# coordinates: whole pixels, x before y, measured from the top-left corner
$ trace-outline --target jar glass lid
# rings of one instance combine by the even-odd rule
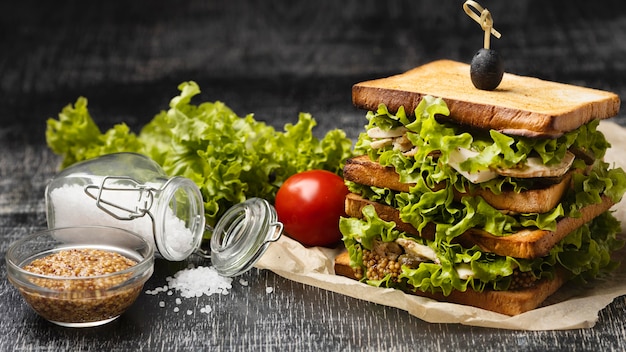
[[[277,220],[276,212],[273,206],[265,200],[260,198],[251,198],[227,210],[214,227],[210,243],[212,264],[220,275],[230,277],[236,276],[247,271],[257,262],[267,249],[270,243],[278,240],[282,234],[283,224]]]

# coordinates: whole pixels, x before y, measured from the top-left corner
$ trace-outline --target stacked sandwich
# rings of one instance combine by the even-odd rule
[[[359,136],[355,149],[361,155],[348,161],[344,169],[344,177],[351,192],[346,199],[346,216],[340,224],[347,251],[335,259],[335,272],[376,286],[397,288],[406,292],[477,307],[509,315],[516,315],[537,307],[569,280],[585,283],[617,267],[610,254],[623,244],[617,237],[621,227],[609,209],[620,200],[626,188],[626,174],[602,161],[609,144],[596,128],[600,120],[617,115],[620,103],[619,97],[612,93],[505,73],[499,88],[493,91],[478,90],[471,84],[468,65],[441,59],[399,75],[355,84],[352,94],[355,106],[368,110],[366,131]]]

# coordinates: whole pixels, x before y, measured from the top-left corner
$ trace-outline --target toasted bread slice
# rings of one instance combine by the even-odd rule
[[[567,278],[565,272],[561,271],[557,271],[557,275],[552,279],[543,279],[530,288],[516,290],[500,291],[488,290],[481,292],[474,291],[470,289],[464,292],[458,291],[454,291],[448,296],[438,293],[432,293],[419,291],[407,293],[428,297],[436,300],[472,306],[488,310],[507,315],[517,315],[534,309],[540,306],[548,297],[554,293],[566,282]],[[334,268],[335,274],[347,277],[352,279],[356,279],[354,270],[350,265],[350,259],[347,252],[343,252],[335,258]]]
[[[395,111],[402,105],[408,114],[412,114],[422,97],[428,95],[444,98],[450,111],[450,118],[458,123],[484,129],[494,129],[506,134],[555,138],[594,119],[604,119],[617,115],[620,105],[619,96],[609,92],[505,73],[501,83],[495,91],[477,90],[471,83],[469,65],[449,60],[441,60],[432,62],[395,76],[358,83],[352,87],[353,104],[357,107],[369,110],[376,110],[379,104],[384,103],[390,111]]]
[[[554,245],[560,241],[566,236],[612,207],[615,203],[609,198],[603,195],[601,203],[589,205],[581,209],[582,216],[578,218],[564,217],[557,222],[556,230],[552,231],[536,229],[532,230],[528,229],[506,236],[495,236],[483,230],[473,229],[466,232],[457,238],[457,241],[466,247],[477,245],[482,251],[494,253],[498,255],[532,259],[547,255]],[[404,222],[400,219],[398,210],[390,206],[367,200],[355,194],[351,193],[346,196],[345,209],[348,216],[358,218],[362,218],[362,209],[367,205],[372,205],[381,219],[387,221],[394,221],[398,229],[412,235],[432,240],[434,236],[434,226],[428,226],[420,233],[410,224]]]
[[[487,189],[477,189],[468,195],[480,196],[489,204],[499,210],[504,210],[515,213],[544,213],[550,211],[556,207],[569,187],[573,171],[569,171],[556,183],[544,187],[517,192],[505,190],[498,195]],[[412,184],[402,183],[399,176],[392,167],[385,167],[373,161],[366,155],[362,155],[347,160],[344,170],[344,179],[364,185],[387,188],[401,192],[408,192]],[[455,198],[459,200],[468,193],[461,193],[455,190]]]
[[[345,180],[368,186],[384,187],[393,190],[401,192],[409,192],[410,187],[414,184],[400,182],[400,177],[395,171],[393,167],[387,167],[383,166],[377,162],[373,161],[366,154],[348,159],[343,169],[343,175]]]

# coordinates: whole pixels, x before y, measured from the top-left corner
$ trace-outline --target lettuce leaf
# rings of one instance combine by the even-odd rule
[[[202,102],[194,105],[191,100],[201,92],[197,83],[189,81],[179,85],[180,94],[171,99],[168,110],[160,112],[135,135],[126,124],[119,124],[102,134],[87,110],[87,99],[81,97],[72,105],[65,106],[57,118],[47,120],[46,140],[51,150],[63,158],[61,168],[66,167],[76,162],[115,152],[130,151],[143,154],[158,162],[169,176],[186,176],[198,185],[203,196],[208,225],[214,224],[224,211],[233,205],[250,197],[260,197],[273,201],[276,192],[284,180],[295,173],[311,169],[325,169],[340,175],[346,159],[352,155],[352,143],[340,129],[328,131],[322,139],[316,138],[312,132],[317,123],[310,114],[300,113],[296,124],[286,124],[283,131],[279,131],[249,115],[242,117],[238,116],[222,102]]]
[[[93,158],[100,155],[124,151],[137,152],[142,149],[142,144],[126,124],[118,124],[103,134],[99,128],[92,119],[87,107],[87,98],[79,97],[74,105],[66,105],[58,115],[58,119],[48,119],[46,133],[47,144],[53,152],[63,157],[61,167],[64,168],[79,161]]]
[[[439,121],[440,117],[449,115],[449,111],[443,99],[428,96],[421,100],[415,110],[414,116],[408,117],[402,107],[396,114],[391,113],[383,103],[376,112],[370,111],[366,116],[369,122],[365,129],[378,127],[384,130],[403,125],[410,130],[408,137],[418,149],[415,159],[418,163],[434,152],[441,152],[440,161],[447,165],[449,152],[457,148],[471,149],[479,153],[460,164],[463,170],[472,172],[500,167],[509,168],[524,162],[529,155],[538,155],[547,166],[560,163],[570,146],[589,152],[599,159],[610,145],[601,132],[596,130],[600,120],[594,120],[557,138],[532,138],[506,135],[495,130],[467,132],[462,126],[449,122]],[[355,147],[356,152],[367,154],[374,160],[380,159],[389,161],[398,160],[384,155],[390,153],[400,153],[391,146],[375,150],[368,148],[371,141],[365,133],[360,135]],[[385,166],[402,166],[386,163]]]

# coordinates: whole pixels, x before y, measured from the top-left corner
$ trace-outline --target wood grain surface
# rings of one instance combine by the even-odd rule
[[[124,121],[136,130],[165,108],[180,82],[193,79],[201,85],[203,100],[222,100],[241,116],[248,113],[277,127],[296,122],[298,111],[311,112],[318,122],[317,134],[340,127],[354,140],[365,124],[364,112],[351,107],[350,88],[355,82],[401,72],[434,59],[445,58],[468,62],[482,43],[482,31],[462,12],[461,1],[378,1],[374,0],[262,1],[245,0],[168,2],[164,1],[43,1],[26,0],[0,2],[0,293],[0,351],[255,351],[401,351],[414,350],[435,351],[479,349],[485,351],[595,351],[626,350],[626,300],[622,296],[602,311],[593,329],[526,332],[479,328],[452,324],[427,324],[403,311],[358,300],[287,280],[270,272],[254,269],[235,280],[229,295],[184,299],[177,305],[176,294],[142,295],[129,311],[110,325],[88,329],[65,329],[48,323],[34,314],[7,280],[4,254],[12,241],[46,226],[43,188],[58,169],[59,159],[45,145],[45,121],[80,96],[88,97],[91,115],[103,129]],[[504,35],[491,43],[503,55],[509,72],[609,90],[626,98],[626,13],[621,1],[584,2],[505,1],[479,1],[491,10],[496,28]],[[166,284],[166,278],[189,264],[157,261],[155,273],[146,286],[149,291]],[[614,120],[626,126],[626,116],[621,112]],[[208,314],[199,311],[208,304],[213,310]]]

